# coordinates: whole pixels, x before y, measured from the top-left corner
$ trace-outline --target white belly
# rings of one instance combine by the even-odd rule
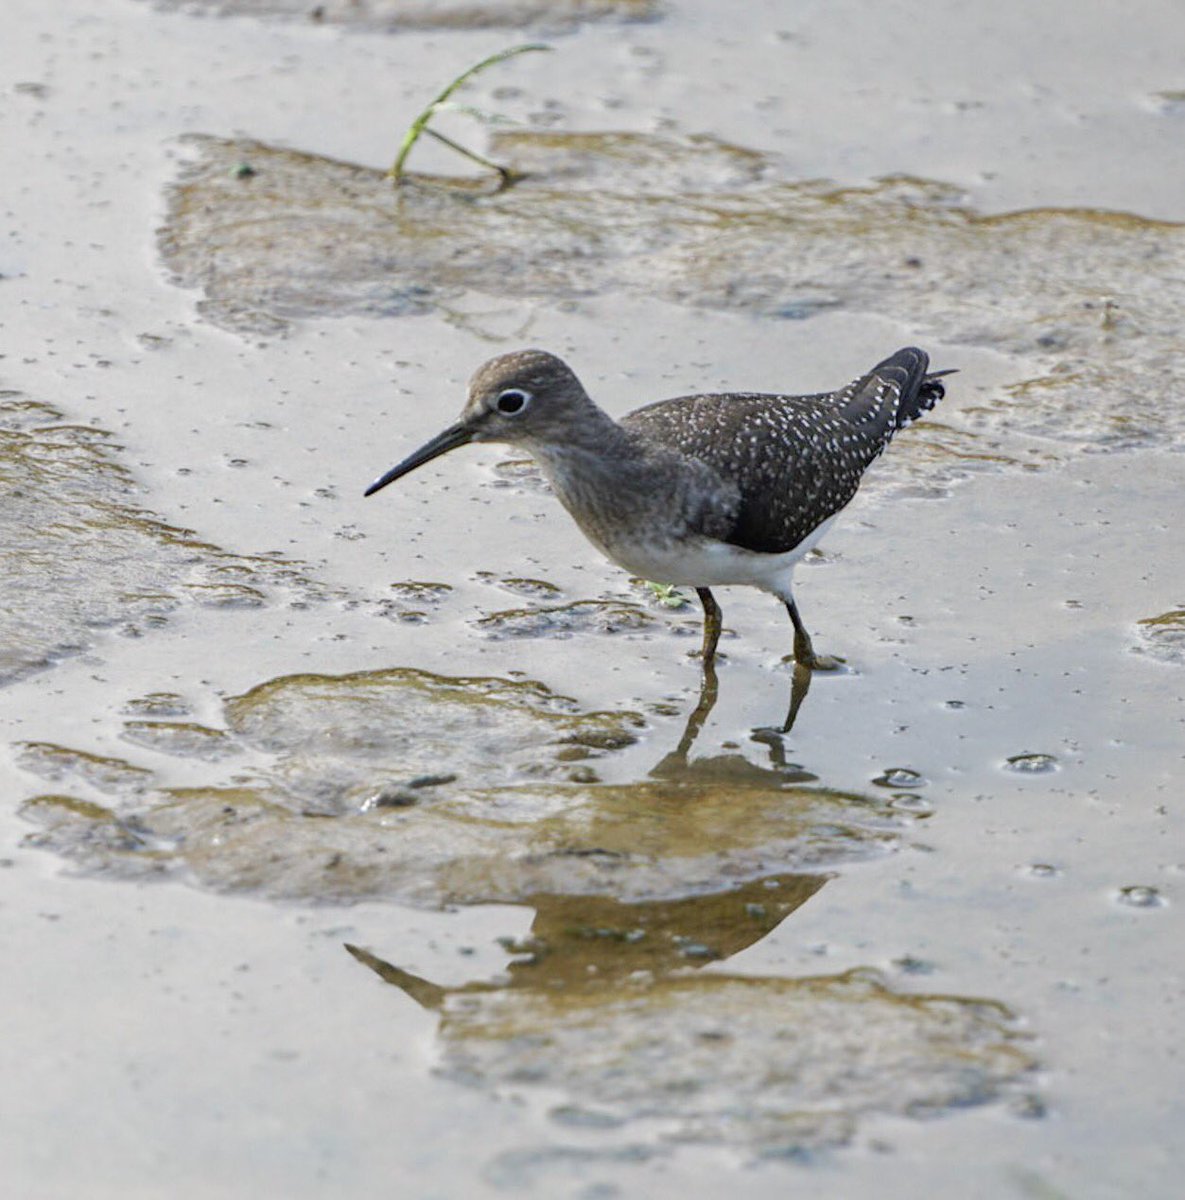
[[[721,542],[704,539],[674,543],[623,540],[602,548],[608,557],[631,573],[653,582],[700,587],[731,585],[749,585],[785,597],[789,596],[794,567],[820,540],[834,520],[834,516],[827,519],[794,549],[780,554],[758,553]]]

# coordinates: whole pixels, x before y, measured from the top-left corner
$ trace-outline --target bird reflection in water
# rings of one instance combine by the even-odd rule
[[[522,901],[536,910],[530,936],[512,949],[516,954],[503,981],[471,983],[459,989],[446,989],[379,958],[358,946],[346,945],[356,959],[427,1008],[439,1008],[448,996],[517,988],[538,989],[550,993],[559,988],[594,992],[622,979],[644,971],[651,980],[730,957],[761,940],[822,887],[829,875],[794,873],[755,878],[727,891],[649,901],[622,901],[609,896],[544,893],[524,896]],[[770,766],[760,766],[737,752],[690,759],[690,751],[716,703],[719,685],[713,664],[704,666],[700,695],[677,745],[650,771],[650,777],[677,785],[734,785],[742,789],[782,788],[814,782],[817,777],[786,761],[780,737],[754,735],[769,746]],[[792,723],[809,683],[811,670],[797,665],[788,725]],[[608,853],[596,848],[583,847],[566,852],[583,857]]]
[[[345,946],[352,956],[426,1008],[440,1009],[448,997],[520,989],[554,995],[557,990],[583,994],[590,1000],[599,992],[615,993],[620,982],[644,972],[649,987],[670,974],[729,958],[764,938],[825,884],[826,875],[789,874],[751,881],[729,892],[656,901],[624,902],[605,896],[542,894],[523,897],[536,912],[529,937],[509,947],[514,955],[502,980],[473,982],[451,990],[418,977],[353,944]]]

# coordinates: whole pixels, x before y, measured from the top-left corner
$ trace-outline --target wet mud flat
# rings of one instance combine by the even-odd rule
[[[308,604],[331,594],[298,565],[276,556],[233,554],[202,540],[194,531],[172,525],[144,506],[141,492],[112,435],[98,426],[71,421],[46,402],[11,389],[0,393],[0,475],[5,490],[0,575],[6,605],[0,615],[0,681],[9,682],[68,655],[82,652],[105,630],[134,639],[166,624],[171,614],[187,603],[224,609],[252,608],[282,596],[287,603]]]
[[[1158,1194],[1177,1074],[1162,1049],[1179,1041],[1180,840],[1182,553],[1170,516],[1180,488],[1181,225],[1087,207],[987,214],[952,184],[902,174],[852,187],[794,177],[768,152],[689,132],[498,133],[488,148],[522,177],[513,187],[419,175],[397,189],[377,170],[260,139],[152,128],[182,155],[163,182],[155,247],[175,330],[146,357],[110,356],[106,385],[66,399],[48,326],[0,407],[6,487],[5,774],[11,794],[0,871],[13,973],[6,1152],[33,1193],[76,1194],[77,1178],[59,1152],[65,1112],[111,1195],[177,1164],[182,1191],[380,1194],[409,1170],[444,1194],[693,1195],[949,1191],[973,1181],[988,1194]],[[777,663],[787,635],[761,597],[727,595],[723,668],[700,682],[695,615],[588,559],[535,475],[515,460],[428,477],[419,493],[353,512],[330,482],[280,488],[310,474],[310,446],[335,445],[353,470],[375,447],[375,422],[339,412],[340,383],[357,360],[397,344],[403,376],[508,348],[464,317],[474,304],[531,313],[528,331],[623,355],[599,324],[662,312],[663,355],[705,358],[704,326],[761,332],[760,370],[780,380],[786,359],[827,337],[940,341],[967,386],[898,443],[810,572],[807,592],[847,669],[811,685],[791,734],[777,733],[792,679]],[[262,18],[305,47],[339,21],[365,35],[395,30],[392,5],[327,5],[311,14],[277,4],[138,7],[137,21],[187,22],[199,10]],[[263,462],[233,448],[250,414],[223,372],[233,359],[268,375],[282,361],[305,395],[267,430]],[[173,512],[174,434],[217,453],[227,469],[206,503]],[[578,37],[623,36],[653,5],[549,6]],[[111,312],[67,315],[36,271],[21,286],[83,340],[106,328]],[[193,380],[207,387],[168,424],[148,409]],[[395,443],[424,415],[414,394],[391,405]],[[221,52],[252,23],[192,22]],[[439,5],[440,26],[485,27],[477,6]],[[491,23],[535,22],[539,5],[489,5]],[[313,500],[351,516],[332,533]],[[293,553],[256,551],[258,528]],[[153,240],[146,220],[118,257]]]

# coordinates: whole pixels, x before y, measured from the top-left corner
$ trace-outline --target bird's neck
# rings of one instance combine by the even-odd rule
[[[648,442],[597,410],[597,417],[582,428],[578,436],[528,446],[556,494],[588,538],[612,560],[623,562],[623,546],[642,538],[662,537],[669,527],[686,524],[685,508],[702,506],[700,498],[684,494],[698,469],[707,470],[682,459],[674,450]]]
[[[643,486],[648,474],[647,449],[621,425],[590,401],[579,422],[566,424],[560,438],[525,441],[524,447],[535,459],[565,505],[573,511],[592,493],[610,494]]]

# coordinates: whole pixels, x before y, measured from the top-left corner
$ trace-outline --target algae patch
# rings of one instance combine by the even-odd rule
[[[1185,608],[1179,608],[1142,620],[1138,624],[1140,639],[1139,650],[1162,661],[1177,664],[1185,664]]]
[[[277,594],[308,600],[324,593],[292,564],[275,558],[232,554],[201,540],[194,532],[170,525],[139,505],[138,489],[130,473],[119,463],[113,437],[98,427],[71,423],[50,406],[11,392],[0,394],[0,473],[5,499],[0,514],[0,587],[6,600],[0,613],[0,682],[6,682],[91,645],[102,629],[137,637],[166,622],[173,611],[186,602],[218,607],[256,607]]]
[[[23,812],[42,827],[30,839],[90,871],[125,878],[169,872],[208,888],[314,901],[386,898],[427,905],[520,899],[538,892],[649,897],[718,892],[778,869],[815,870],[892,850],[911,820],[880,800],[812,785],[813,777],[787,764],[757,765],[737,753],[688,761],[690,735],[644,779],[601,783],[595,768],[635,741],[644,729],[641,717],[626,711],[590,712],[536,682],[447,676],[400,668],[340,676],[308,675],[278,678],[225,702],[222,731],[177,721],[129,719],[123,737],[157,751],[154,767],[59,747],[28,749],[22,766],[55,784],[55,795],[31,800]],[[102,805],[103,813],[77,809],[61,800],[64,784]],[[140,832],[143,846],[126,842],[129,822]]]
[[[584,600],[557,606],[542,606],[498,611],[476,620],[476,627],[492,639],[544,637],[562,639],[589,632],[609,634],[646,632],[656,626],[655,618],[638,605],[619,601]]]
[[[930,1116],[998,1099],[1013,1090],[1035,1063],[1008,1010],[988,1000],[897,992],[879,972],[858,969],[834,976],[779,978],[696,970],[709,961],[717,964],[761,940],[825,884],[819,875],[770,875],[721,894],[643,903],[548,894],[524,897],[537,913],[528,939],[509,948],[516,956],[501,979],[449,988],[415,975],[358,946],[346,947],[357,960],[421,1005],[438,1013],[442,1072],[469,1085],[509,1096],[540,1087],[556,1096],[551,1114],[559,1130],[617,1129],[626,1126],[652,1148],[689,1141],[735,1146],[760,1155],[796,1155],[847,1141],[870,1116]]]

